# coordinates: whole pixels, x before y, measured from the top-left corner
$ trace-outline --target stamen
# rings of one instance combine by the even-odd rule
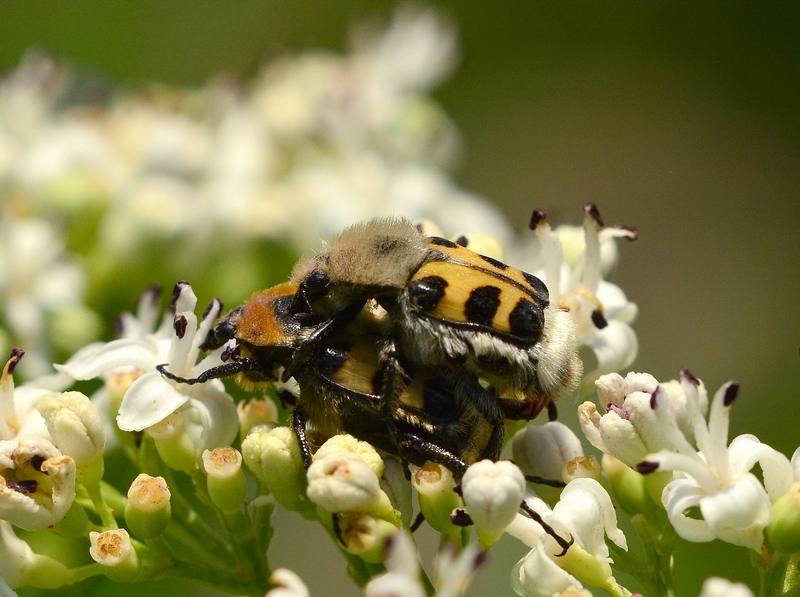
[[[637,241],[639,236],[639,232],[636,227],[620,225],[616,225],[613,227],[617,230],[625,232],[625,234],[620,234],[616,236],[624,238],[630,242]]]
[[[32,494],[36,492],[38,488],[38,482],[35,480],[21,480],[23,481],[16,482],[8,481],[6,484],[9,488],[21,494],[25,495]]]
[[[583,211],[594,219],[601,228],[605,226],[602,218],[597,207],[595,203],[586,203],[583,207]]]
[[[737,397],[739,392],[740,386],[737,382],[731,382],[725,391],[723,403],[728,408],[735,401]]]
[[[593,323],[597,329],[603,329],[609,325],[601,309],[592,310],[591,319]]]
[[[183,339],[185,335],[188,323],[186,317],[181,314],[175,315],[173,326],[177,336],[179,339]]]
[[[468,240],[466,236],[463,235],[458,237],[458,239],[454,242],[459,245],[463,247],[467,247],[468,245]]]
[[[201,319],[205,319],[212,311],[216,306],[220,312],[224,305],[222,301],[218,298],[213,298],[209,303],[202,315]]]
[[[538,208],[533,210],[529,223],[529,229],[533,231],[545,220],[547,216],[546,212]]]
[[[474,525],[474,523],[470,516],[464,509],[460,508],[456,508],[450,515],[451,521],[455,526],[465,527]]]
[[[660,468],[660,464],[658,462],[642,461],[636,465],[636,469],[639,473],[644,475],[652,473],[656,471]]]
[[[39,455],[35,455],[29,461],[33,469],[38,472],[42,472],[42,465],[46,459]]]
[[[700,380],[695,376],[685,367],[680,370],[681,377],[686,379],[690,382],[696,387],[700,387]]]
[[[176,283],[174,287],[172,296],[171,301],[172,306],[175,306],[179,298],[182,291],[185,287],[189,285],[188,281],[182,280]]]

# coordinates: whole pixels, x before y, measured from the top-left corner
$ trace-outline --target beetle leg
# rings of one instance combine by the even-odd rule
[[[316,326],[312,333],[296,348],[290,362],[284,369],[282,381],[286,381],[290,378],[294,377],[294,373],[307,364],[320,349],[322,343],[332,335],[343,328],[357,316],[366,303],[365,300],[352,304],[333,317]]]
[[[305,469],[307,470],[310,466],[312,462],[311,452],[306,435],[306,430],[305,419],[300,407],[295,407],[292,413],[292,427],[299,443],[301,455]]]
[[[397,443],[399,448],[409,456],[412,456],[409,460],[420,460],[420,458],[413,459],[413,455],[421,456],[423,460],[428,460],[439,464],[451,471],[456,479],[460,479],[465,472],[468,466],[463,460],[451,452],[431,442],[422,439],[416,435],[408,434],[403,434]]]

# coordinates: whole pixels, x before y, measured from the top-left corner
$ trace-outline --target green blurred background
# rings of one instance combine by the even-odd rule
[[[533,206],[547,209],[552,223],[579,223],[583,202],[596,201],[607,222],[638,226],[640,241],[621,246],[622,260],[615,280],[639,306],[640,355],[635,367],[667,381],[685,365],[705,381],[711,392],[730,377],[739,380],[743,388],[732,418],[732,434],[752,433],[790,456],[799,443],[800,401],[800,201],[800,8],[797,3],[513,2],[435,2],[461,27],[461,68],[434,94],[463,133],[466,151],[456,176],[460,185],[495,201],[521,230]],[[354,1],[120,2],[80,1],[0,2],[0,68],[13,69],[26,49],[36,45],[111,83],[136,87],[149,81],[198,87],[220,71],[246,79],[260,63],[279,55],[317,47],[344,50],[349,25],[360,19],[386,19],[395,3]],[[295,516],[279,520],[273,562],[294,567],[309,583],[313,595],[355,595],[336,551]],[[712,573],[752,583],[746,550],[716,543],[683,549],[676,555],[680,595],[697,595],[703,578]],[[523,549],[509,539],[469,594],[511,595],[505,576]]]

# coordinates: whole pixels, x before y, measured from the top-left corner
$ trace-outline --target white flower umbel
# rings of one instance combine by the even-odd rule
[[[505,460],[494,462],[490,460],[482,460],[470,466],[465,473],[461,482],[461,493],[468,513],[474,524],[483,548],[488,549],[504,532],[506,528],[518,514],[519,507],[526,490],[526,482],[521,470],[512,462]]]
[[[620,238],[635,240],[639,233],[634,229],[623,227],[605,227],[596,206],[590,203],[584,206],[584,228],[562,226],[553,231],[545,220],[546,214],[539,210],[534,211],[530,225],[535,232],[540,245],[538,268],[532,272],[544,281],[549,291],[551,304],[568,310],[576,326],[579,345],[585,345],[593,350],[597,361],[597,369],[584,376],[584,388],[601,374],[625,369],[633,362],[638,352],[638,339],[631,326],[638,313],[637,305],[630,301],[619,287],[607,281],[618,260],[615,239]]]
[[[125,394],[117,418],[118,426],[125,431],[141,431],[159,422],[172,413],[180,409],[198,452],[232,443],[238,431],[238,418],[233,400],[225,391],[221,381],[216,379],[200,384],[189,385],[172,381],[161,374],[155,367],[162,364],[170,373],[183,378],[195,378],[204,371],[223,363],[221,356],[229,347],[221,347],[197,363],[201,345],[219,314],[222,306],[218,300],[212,301],[199,324],[194,312],[197,300],[188,282],[178,282],[173,297],[175,308],[172,331],[168,339],[159,334],[147,334],[142,338],[121,338],[78,355],[59,368],[76,379],[90,379],[122,367],[134,367],[146,373],[133,382]]]
[[[75,497],[76,466],[73,459],[63,455],[47,439],[28,437],[15,440],[0,440],[0,517],[25,530],[36,531],[54,525],[63,518],[71,506]]]
[[[652,406],[662,430],[677,451],[662,450],[645,458],[637,467],[642,474],[664,469],[674,471],[675,479],[664,488],[662,500],[670,520],[679,535],[688,541],[703,542],[718,539],[758,551],[763,544],[765,528],[771,519],[772,503],[787,492],[793,481],[792,466],[789,459],[751,435],[738,436],[727,445],[730,408],[738,395],[739,385],[732,381],[723,385],[713,397],[707,424],[703,417],[696,393],[687,392],[689,399],[686,404],[697,445],[696,450],[681,430],[665,391],[652,394]],[[763,483],[750,471],[756,464],[760,465],[763,475]],[[693,508],[698,508],[702,518],[686,515]]]
[[[512,584],[517,594],[525,596],[549,597],[572,587],[582,587],[581,583],[603,587],[614,595],[618,594],[617,584],[612,575],[608,548],[605,542],[606,536],[622,549],[628,549],[624,534],[618,529],[615,511],[610,497],[599,483],[593,479],[575,479],[565,488],[559,501],[552,510],[538,498],[528,498],[527,502],[555,532],[564,537],[572,537],[574,542],[565,553],[553,537],[545,533],[541,525],[526,516],[518,515],[507,529],[508,533],[516,537],[532,549],[516,566],[512,575]]]

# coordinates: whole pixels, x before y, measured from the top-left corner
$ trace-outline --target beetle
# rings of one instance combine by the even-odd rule
[[[577,386],[582,372],[574,326],[568,312],[549,305],[549,293],[543,282],[534,276],[440,237],[426,237],[406,218],[378,218],[346,228],[314,256],[301,261],[293,270],[291,281],[299,287],[289,311],[301,324],[314,328],[304,342],[293,365],[303,362],[302,353],[315,350],[314,345],[348,324],[371,299],[387,311],[392,326],[387,341],[398,344],[386,354],[404,354],[416,364],[435,367],[451,364],[487,382],[507,419],[532,419],[554,399],[570,394]]]
[[[305,466],[311,464],[311,447],[336,434],[345,432],[421,467],[428,460],[440,463],[460,477],[470,463],[482,458],[499,459],[505,433],[502,412],[493,398],[474,377],[446,364],[438,367],[417,366],[401,357],[387,359],[381,354],[386,348],[386,336],[390,328],[387,315],[376,303],[365,307],[347,326],[330,334],[311,351],[304,351],[303,363],[293,363],[293,374],[300,389],[292,415],[292,426],[299,440]],[[287,311],[298,289],[288,282],[257,293],[218,322],[202,346],[212,350],[234,341],[223,354],[227,362],[206,371],[194,379],[179,378],[159,365],[160,372],[175,381],[192,384],[232,375],[240,386],[251,388],[278,380],[298,349],[313,332],[313,328],[302,325]],[[398,389],[394,401],[383,400],[386,385]]]

